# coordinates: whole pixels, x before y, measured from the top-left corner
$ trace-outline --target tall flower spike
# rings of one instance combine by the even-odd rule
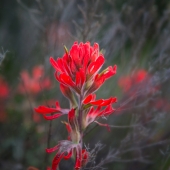
[[[91,47],[90,42],[82,43],[75,42],[69,51],[64,45],[65,53],[61,58],[53,59],[55,58],[50,57],[50,64],[54,67],[55,71],[55,76],[57,80],[60,84],[60,89],[62,93],[69,101],[70,105],[70,109],[62,109],[57,101],[55,108],[52,108],[44,106],[40,106],[34,110],[39,113],[43,115],[46,120],[50,120],[55,119],[63,115],[67,114],[68,118],[68,122],[62,122],[64,123],[68,133],[68,140],[59,141],[57,145],[52,148],[47,149],[46,152],[49,153],[56,151],[57,152],[52,162],[52,170],[56,170],[62,158],[63,159],[68,160],[73,156],[75,158],[75,162],[74,169],[79,170],[86,165],[89,159],[89,154],[83,147],[83,139],[84,131],[90,124],[94,122],[101,126],[107,127],[109,131],[109,125],[98,122],[98,118],[108,116],[116,110],[112,108],[112,104],[113,104],[117,101],[117,97],[111,97],[107,99],[96,99],[96,95],[94,92],[98,90],[102,86],[105,81],[115,75],[116,73],[117,66],[110,66],[104,70],[100,71],[105,61],[104,55],[100,52],[98,43],[94,43]],[[52,115],[48,114],[52,113]]]

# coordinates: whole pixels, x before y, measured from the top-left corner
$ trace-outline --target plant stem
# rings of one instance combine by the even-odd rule
[[[47,148],[51,147],[50,146],[51,135],[53,134],[51,134],[52,130],[52,120],[50,120],[48,133],[47,142]],[[44,165],[44,170],[46,170],[46,168],[48,161],[48,154],[49,153],[45,152]]]
[[[79,142],[81,142],[81,146],[83,146],[83,138],[82,125],[82,120],[83,114],[82,116],[83,112],[82,113],[83,110],[82,105],[83,97],[82,92],[79,97],[79,105],[78,110],[79,108],[78,112],[79,114],[78,115],[78,119],[79,129],[81,137],[81,141]]]

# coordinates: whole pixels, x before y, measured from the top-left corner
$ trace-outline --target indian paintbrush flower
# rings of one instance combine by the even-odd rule
[[[63,122],[65,125],[68,132],[68,140],[63,140],[58,142],[58,145],[52,148],[45,150],[49,153],[57,151],[57,153],[53,160],[52,165],[52,170],[56,170],[61,159],[68,159],[74,156],[76,160],[75,163],[75,169],[77,170],[82,168],[88,162],[89,154],[83,147],[83,134],[85,130],[90,124],[94,122],[100,124],[98,125],[109,127],[107,124],[103,124],[98,122],[98,118],[105,116],[108,116],[113,113],[115,109],[112,108],[112,104],[117,101],[117,97],[111,97],[108,99],[100,99],[96,100],[95,92],[102,86],[105,81],[116,74],[117,65],[110,66],[101,72],[100,71],[105,61],[103,54],[99,50],[99,45],[96,43],[91,47],[90,42],[82,43],[75,42],[69,51],[65,47],[65,53],[62,58],[57,58],[56,60],[50,56],[50,62],[56,71],[55,76],[57,80],[60,84],[60,89],[64,96],[69,100],[70,104],[70,109],[62,109],[57,101],[56,103],[56,107],[52,108],[44,106],[40,106],[34,110],[43,116],[47,120],[51,120],[56,119],[63,115],[68,115],[68,122]]]

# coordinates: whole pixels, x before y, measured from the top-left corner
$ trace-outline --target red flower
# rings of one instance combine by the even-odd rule
[[[81,43],[79,44],[75,42],[70,51],[66,51],[63,57],[56,60],[54,60],[51,56],[50,61],[52,65],[55,69],[56,70],[56,74],[55,75],[57,80],[62,84],[68,87],[73,90],[77,93],[80,94],[82,90],[87,91],[88,94],[92,93],[98,89],[105,81],[116,73],[116,66],[112,67],[111,66],[109,67],[101,73],[100,74],[98,73],[104,63],[105,60],[103,54],[99,52],[99,45],[96,43],[94,43],[93,48],[88,41],[86,44]]]
[[[142,70],[139,70],[134,74],[131,76],[124,76],[120,78],[118,83],[121,88],[123,88],[124,91],[127,91],[131,89],[131,88],[136,86],[137,85],[138,85],[143,82],[147,81],[150,76],[148,74],[145,70],[141,69]]]
[[[106,126],[108,129],[108,125],[106,124],[102,124],[96,121],[96,119],[101,117],[108,116],[114,112],[116,110],[112,108],[112,104],[118,101],[116,97],[111,97],[108,99],[100,99],[95,101],[96,96],[95,94],[91,94],[85,98],[83,102],[84,106],[83,106],[85,110],[84,109],[83,122],[83,127],[84,129],[90,124],[94,122],[98,123],[101,126]],[[94,106],[97,106],[95,109]],[[101,107],[105,107],[104,109]]]
[[[30,76],[28,72],[25,70],[21,72],[21,77],[22,81],[18,88],[20,93],[25,94],[25,90],[29,92],[31,94],[36,94],[40,92],[45,89],[50,89],[51,87],[51,83],[50,79],[46,77],[47,78],[43,78],[44,74],[44,70],[42,66],[35,66],[32,71],[32,76]],[[42,76],[42,81],[41,79]]]
[[[60,141],[55,147],[45,150],[49,153],[57,150],[57,153],[53,160],[52,165],[52,170],[56,170],[61,159],[69,159],[73,154],[76,159],[75,166],[75,170],[77,170],[84,166],[87,163],[89,155],[87,151],[83,149],[83,134],[86,127],[92,123],[95,122],[101,126],[110,127],[106,124],[102,124],[97,121],[98,118],[108,116],[116,110],[112,108],[112,104],[117,101],[117,97],[111,97],[108,99],[103,99],[95,100],[96,95],[93,93],[101,87],[105,81],[111,77],[116,74],[117,66],[110,66],[101,72],[99,72],[105,61],[103,54],[99,50],[99,46],[96,42],[92,47],[89,42],[78,44],[76,41],[69,52],[65,47],[65,53],[62,58],[59,58],[56,60],[51,57],[50,61],[52,65],[55,69],[55,76],[60,84],[61,91],[65,97],[69,100],[70,104],[70,109],[61,109],[57,101],[55,108],[51,108],[44,106],[40,106],[34,110],[43,115],[45,119],[50,120],[55,119],[65,114],[68,114],[68,122],[64,122],[69,135],[67,140]],[[46,116],[46,115],[52,113],[53,115]]]
[[[90,110],[84,112],[83,121],[83,129],[84,129],[89,125],[94,122],[101,126],[106,126],[108,129],[108,125],[106,124],[102,124],[97,121],[97,118],[109,116],[110,114],[114,113],[115,109],[112,108],[111,104],[109,104],[109,105],[104,108],[104,109],[100,106],[99,106],[94,109],[94,107],[91,107]]]

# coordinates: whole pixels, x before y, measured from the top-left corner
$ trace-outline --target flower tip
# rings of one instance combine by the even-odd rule
[[[113,69],[115,72],[116,74],[117,69],[117,65],[115,65],[114,64]]]
[[[46,148],[45,151],[46,149],[46,153],[51,153],[49,149]]]
[[[53,60],[54,60],[52,56],[50,56],[50,60],[49,58],[50,62]]]
[[[112,102],[115,103],[117,103],[118,102],[117,97],[113,97],[115,98],[112,98]]]

